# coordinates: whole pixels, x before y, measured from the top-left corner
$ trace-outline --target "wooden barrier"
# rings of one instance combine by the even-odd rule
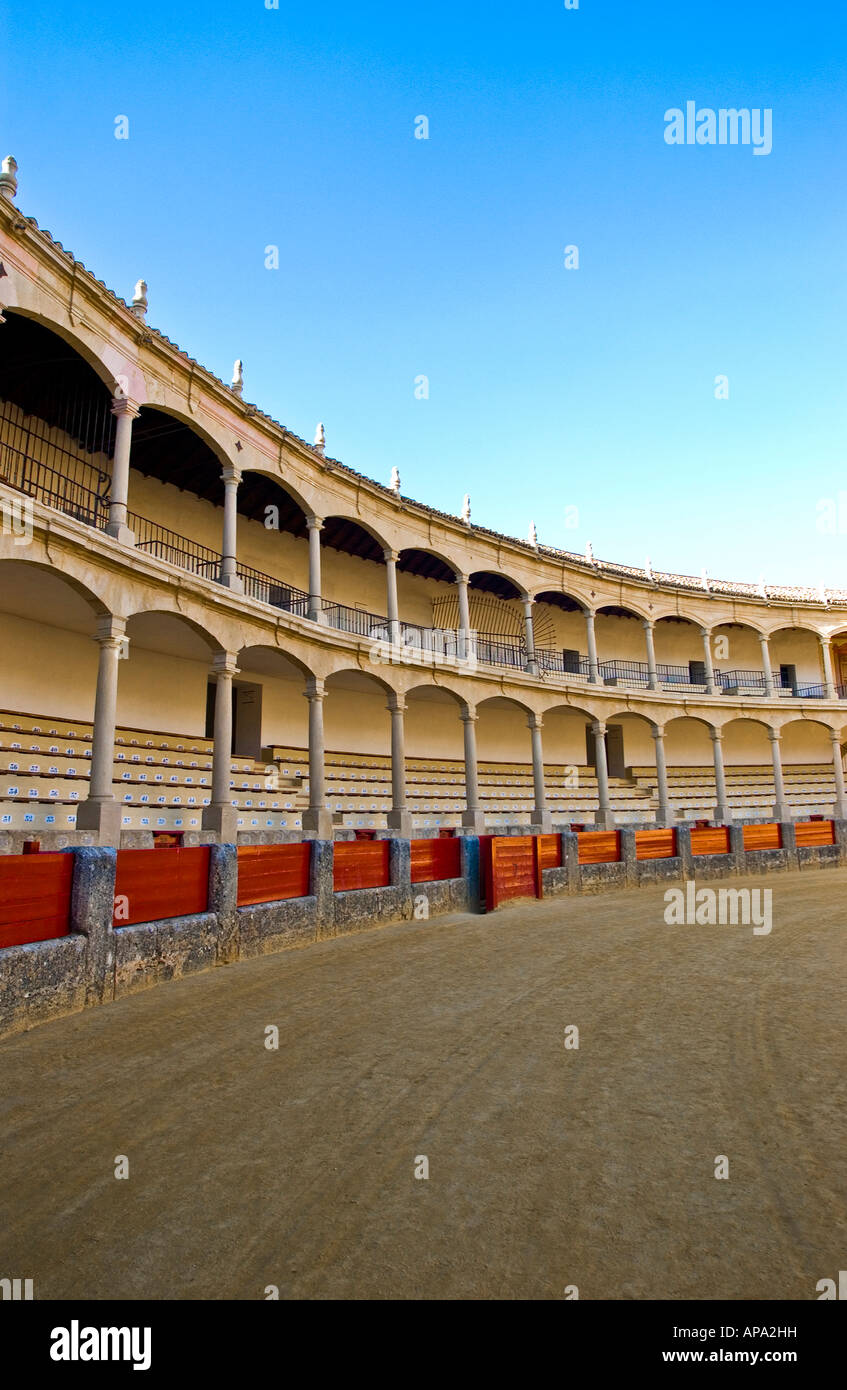
[[[389,858],[389,840],[374,840],[370,841],[337,841],[334,847],[334,891],[339,892],[388,886],[390,881]]]
[[[561,867],[562,863],[561,844],[561,837],[557,834],[546,834],[538,836],[538,846],[539,866],[542,870],[554,867]]]
[[[440,838],[436,839],[411,839],[411,883],[442,881],[461,877],[461,841],[457,838]]]
[[[795,823],[795,840],[797,847],[812,847],[836,843],[834,822],[830,819],[820,821],[799,821]]]
[[[670,858],[676,856],[677,850],[675,829],[671,828],[635,832],[636,860],[642,860]]]
[[[538,836],[491,837],[491,888],[488,906],[490,910],[509,900],[525,897],[541,897],[543,893],[539,860]]]
[[[743,847],[745,851],[771,849],[778,849],[782,847],[780,823],[743,825]]]
[[[187,848],[169,848],[158,850],[118,850],[117,857],[114,928],[201,913],[208,910],[209,846]]]
[[[593,864],[620,861],[620,837],[617,831],[603,831],[593,832],[577,832],[578,846],[578,863],[583,864]]]
[[[40,853],[36,854],[0,856],[0,948],[62,937],[69,934],[71,891],[75,857],[70,853]]]
[[[238,879],[237,902],[238,907],[304,897],[310,894],[311,842],[289,844],[244,846],[238,848]]]
[[[729,828],[724,826],[690,830],[690,835],[692,855],[705,855],[726,854],[730,852],[730,843]]]

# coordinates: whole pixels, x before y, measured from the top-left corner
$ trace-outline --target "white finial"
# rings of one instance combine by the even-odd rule
[[[400,493],[401,482],[399,470],[396,466],[391,469],[390,489],[396,494]]]
[[[820,602],[826,606],[828,606],[829,600],[824,586],[822,584],[818,586],[818,598]]]
[[[593,565],[595,563],[592,544],[589,540],[586,544],[585,557],[586,562]]]
[[[17,180],[16,175],[18,167],[17,162],[13,156],[9,155],[2,160],[2,172],[0,172],[0,196],[4,196],[11,200],[15,197],[17,190]]]
[[[147,291],[148,287],[146,282],[140,278],[136,283],[133,296],[131,303],[131,312],[138,318],[142,320],[145,318],[148,307]]]
[[[325,431],[323,423],[318,423],[314,439],[314,446],[321,454],[325,454],[325,448],[326,440]]]
[[[531,521],[529,527],[528,540],[530,545],[536,548],[538,547],[537,529],[534,521]]]
[[[645,574],[648,579],[653,580],[653,574],[650,557],[648,556],[646,560],[645,567]]]
[[[757,586],[757,592],[760,597],[767,599],[767,590],[765,585],[763,576],[760,575]]]
[[[471,515],[470,495],[466,494],[463,500],[463,504],[461,516],[464,523],[470,525]]]
[[[235,361],[233,368],[233,375],[231,385],[232,391],[240,396],[243,392],[243,363],[241,359]]]
[[[703,588],[706,592],[710,592],[710,585],[707,570],[704,568],[701,572],[701,583]]]

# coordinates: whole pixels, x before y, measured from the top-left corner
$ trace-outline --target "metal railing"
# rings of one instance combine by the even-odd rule
[[[46,505],[97,529],[104,529],[108,520],[110,478],[90,468],[84,482],[56,470],[6,443],[0,445],[0,481]],[[90,487],[88,483],[97,483],[97,487]]]
[[[647,663],[635,661],[619,660],[599,663],[598,669],[602,681],[606,683],[619,680],[646,686],[649,680],[649,673]]]
[[[127,512],[127,526],[134,532],[136,539],[136,549],[199,576],[216,581],[220,581],[221,563],[221,554],[168,529],[136,513]]]
[[[526,647],[523,643],[494,634],[476,632],[475,637],[476,656],[478,661],[488,664],[509,667],[515,669],[524,669],[527,661]]]
[[[387,617],[331,601],[324,601],[322,608],[328,625],[341,631],[385,641],[389,641],[389,622]]]
[[[253,568],[238,564],[237,569],[238,576],[243,580],[245,595],[301,617],[308,616],[310,595],[299,589]]]
[[[705,690],[707,685],[705,677],[699,681],[692,680],[690,666],[680,666],[657,663],[657,673],[660,684],[664,687],[684,686],[690,689]]]
[[[570,655],[566,658],[563,650],[558,650],[536,647],[535,652],[536,659],[539,669],[542,674],[550,673],[577,678],[587,678],[590,673],[588,657],[580,655],[576,659]]]

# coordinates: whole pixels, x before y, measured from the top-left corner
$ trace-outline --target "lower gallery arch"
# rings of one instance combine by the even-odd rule
[[[275,647],[260,644],[244,647],[237,656],[237,670],[232,683],[233,800],[237,802],[239,834],[244,838],[254,832],[300,832],[304,810],[308,810],[309,734],[309,708],[305,693],[314,673],[299,660]]]
[[[345,669],[333,673],[325,682],[326,695],[323,713],[323,734],[325,746],[325,807],[331,815],[333,829],[376,830],[389,826],[392,811],[402,812],[406,810],[402,792],[397,805],[393,795],[392,720],[388,707],[393,691],[387,683],[375,676],[357,669]],[[320,808],[315,798],[316,750],[313,746],[313,759],[311,767],[310,805],[316,813]],[[398,758],[398,780],[404,759]],[[397,828],[408,828],[402,822]]]
[[[458,828],[467,809],[464,751],[464,731],[461,719],[462,701],[451,690],[436,685],[422,685],[406,691],[406,768],[408,803],[416,833],[431,834]]]

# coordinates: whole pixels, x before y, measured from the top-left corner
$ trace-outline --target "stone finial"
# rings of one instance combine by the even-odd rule
[[[589,540],[586,544],[585,557],[586,562],[592,565],[596,564],[594,556],[592,543]]]
[[[757,585],[757,592],[760,597],[767,599],[768,595],[763,576],[760,575]]]
[[[818,586],[817,595],[818,599],[824,606],[828,606],[829,600],[825,587],[822,584]]]
[[[537,527],[534,521],[530,521],[528,536],[528,540],[529,544],[536,548],[538,547]]]
[[[399,470],[396,466],[391,469],[390,488],[395,494],[400,494],[401,482]]]
[[[148,287],[146,281],[139,279],[136,283],[133,296],[131,303],[131,311],[139,320],[144,320],[147,312],[148,306],[147,291]]]
[[[645,563],[645,574],[648,579],[652,581],[654,576],[653,574],[650,557],[648,556]]]
[[[13,156],[9,155],[2,160],[2,172],[0,172],[0,195],[12,200],[15,196],[17,191],[17,180],[16,176],[18,167],[17,162]]]
[[[325,454],[326,438],[324,424],[319,422],[316,429],[314,440],[314,446],[320,454]]]
[[[701,572],[701,583],[702,587],[706,592],[710,592],[710,584],[707,570],[704,568]]]
[[[465,524],[470,524],[471,516],[471,510],[470,495],[467,493],[464,497],[461,518]]]
[[[240,396],[243,392],[243,363],[241,359],[237,359],[234,363],[233,370],[233,375],[231,383],[231,388],[233,392]]]

